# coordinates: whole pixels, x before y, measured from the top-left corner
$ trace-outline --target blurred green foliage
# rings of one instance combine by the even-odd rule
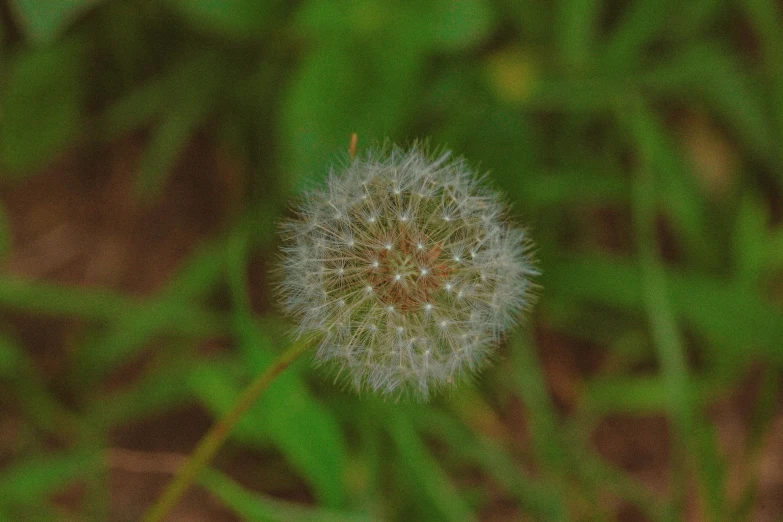
[[[542,271],[540,302],[526,331],[544,330],[584,342],[613,362],[577,388],[574,410],[567,415],[554,403],[539,356],[548,346],[535,335],[513,334],[498,364],[477,384],[431,405],[382,403],[371,397],[355,397],[325,383],[302,361],[281,377],[241,423],[231,440],[232,447],[277,452],[313,496],[313,506],[301,506],[249,490],[216,469],[204,472],[199,483],[223,505],[245,520],[467,520],[490,517],[499,503],[515,517],[539,520],[611,519],[611,495],[653,520],[684,519],[691,477],[704,520],[751,520],[759,481],[751,473],[738,499],[727,494],[730,459],[754,463],[779,404],[783,349],[783,8],[775,0],[651,0],[463,1],[244,0],[9,0],[0,12],[0,189],[14,187],[67,154],[89,155],[129,136],[145,136],[132,197],[151,204],[161,197],[174,167],[198,135],[239,164],[246,192],[223,233],[203,241],[166,286],[150,299],[0,275],[0,310],[36,317],[59,316],[81,325],[56,386],[43,377],[8,315],[0,318],[0,397],[23,422],[13,456],[0,469],[0,520],[104,519],[109,516],[102,463],[108,432],[195,403],[215,417],[227,410],[239,392],[288,343],[286,319],[253,310],[247,275],[253,256],[274,262],[275,223],[290,198],[321,180],[355,131],[363,145],[428,137],[489,171],[492,182],[507,193],[518,218],[531,226]],[[665,415],[671,421],[671,493],[659,496],[629,473],[604,461],[590,443],[595,426],[609,415]],[[720,451],[707,410],[717,400],[731,395],[756,362],[762,369],[742,456]],[[498,423],[521,402],[531,444],[481,428],[481,417]],[[86,490],[80,512],[41,500],[75,485]],[[106,388],[110,374],[139,359],[151,361],[133,382]],[[13,251],[10,214],[0,206],[0,261]],[[195,357],[197,346],[214,338],[230,340],[231,350]]]

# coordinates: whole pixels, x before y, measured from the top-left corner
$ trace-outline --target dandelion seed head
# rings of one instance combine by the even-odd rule
[[[521,311],[530,305],[531,277],[537,273],[531,258],[527,233],[508,221],[506,209],[498,195],[487,189],[462,160],[452,158],[448,152],[434,159],[417,146],[407,150],[396,148],[383,152],[373,151],[354,159],[340,171],[332,170],[324,188],[308,195],[299,206],[296,216],[283,224],[284,238],[281,287],[285,308],[299,320],[299,333],[317,338],[316,361],[331,366],[358,390],[375,391],[389,398],[410,395],[424,399],[483,368],[502,335],[518,321]]]

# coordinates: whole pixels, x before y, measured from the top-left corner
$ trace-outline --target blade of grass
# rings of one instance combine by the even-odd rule
[[[32,422],[38,429],[66,443],[71,443],[78,439],[82,431],[87,431],[87,426],[75,415],[61,404],[48,390],[33,362],[11,337],[0,331],[0,381],[8,379],[14,392],[12,396],[16,406],[24,412],[26,419]]]
[[[669,382],[657,376],[648,377],[635,376],[631,377],[607,377],[594,379],[588,383],[585,392],[585,401],[589,402],[592,409],[600,414],[625,413],[645,415],[664,412],[669,408]],[[724,383],[702,378],[693,380],[692,387],[698,391],[694,398],[698,398],[708,394],[719,388]]]
[[[746,282],[750,288],[755,287],[764,271],[769,252],[773,250],[766,224],[769,218],[764,202],[757,197],[747,194],[739,203],[739,207],[736,212],[734,227],[732,231],[732,251],[737,278]]]
[[[85,492],[82,507],[82,520],[101,522],[109,519],[111,493],[110,472],[104,464],[85,477]],[[89,439],[82,443],[84,451],[103,456],[105,448],[109,446],[108,432],[102,424],[100,430],[90,429]]]
[[[780,344],[783,334],[783,312],[755,291],[733,281],[667,269],[663,270],[667,289],[671,297],[670,305],[679,317],[721,349],[722,356],[732,356],[738,361],[747,361],[749,351],[762,355],[777,363],[783,362],[783,348]],[[542,265],[548,267],[542,277],[542,285],[548,293],[579,300],[603,304],[635,312],[643,307],[642,276],[639,267],[625,259],[601,255],[574,255],[567,257],[542,257]],[[753,332],[752,339],[747,336],[748,330]]]
[[[364,514],[342,513],[317,507],[297,505],[272,498],[255,492],[251,493],[227,476],[212,469],[205,469],[201,474],[198,482],[201,486],[209,491],[225,505],[242,518],[242,520],[264,522],[282,521],[301,522],[369,522],[377,519]]]
[[[656,204],[655,177],[651,168],[650,151],[645,149],[646,137],[637,135],[640,144],[641,162],[634,187],[634,222],[638,241],[642,294],[655,346],[660,363],[662,376],[667,385],[670,413],[673,423],[675,437],[682,442],[693,460],[697,477],[705,497],[710,520],[718,520],[725,511],[724,478],[712,434],[699,417],[695,401],[695,394],[689,374],[684,345],[680,336],[666,285],[666,275],[658,258],[655,226]],[[637,132],[644,134],[646,126],[636,126]]]
[[[707,104],[717,116],[728,123],[751,152],[765,163],[774,157],[777,146],[777,140],[770,121],[770,112],[756,81],[744,67],[742,58],[723,46],[712,43],[700,43],[685,48],[665,61],[644,71],[637,77],[641,86],[655,93],[684,100],[694,104]]]
[[[760,42],[761,52],[765,62],[767,71],[774,86],[769,90],[772,96],[773,116],[775,123],[775,135],[778,144],[783,138],[783,47],[780,43],[783,33],[783,10],[780,5],[772,0],[746,0],[737,4],[745,11],[755,29]],[[783,183],[783,169],[780,164],[783,159],[783,154],[777,146],[775,159],[778,163],[777,171]]]
[[[58,508],[47,503],[39,502],[32,505],[24,506],[17,510],[15,510],[10,514],[4,514],[0,507],[0,521],[17,522],[21,520],[25,522],[50,522],[54,521],[63,522],[84,522],[83,519],[69,513],[65,513],[62,508]]]
[[[724,15],[725,11],[731,7],[730,3],[723,0],[692,0],[685,4],[680,4],[677,19],[673,25],[666,28],[676,35],[677,41],[689,41],[696,35],[710,30],[716,24],[720,23],[719,18]]]
[[[319,501],[327,506],[334,507],[344,504],[345,446],[341,431],[332,413],[314,398],[299,375],[292,369],[276,381],[259,401],[257,408],[264,420],[264,431],[287,458],[307,479]],[[247,266],[253,232],[252,221],[246,218],[241,220],[230,235],[225,250],[225,269],[233,306],[234,332],[244,365],[259,371],[271,363],[274,356],[271,347],[275,344],[272,340],[270,325],[261,326],[256,319],[252,306],[247,277]]]
[[[49,2],[41,3],[34,0],[12,0],[10,6],[18,24],[32,41],[40,45],[52,43],[76,20],[86,12],[104,0],[73,0],[66,2]]]
[[[416,418],[416,422],[425,432],[446,442],[453,452],[478,465],[514,496],[525,512],[535,514],[536,520],[568,521],[565,502],[546,482],[528,475],[508,452],[503,449],[499,444],[471,431],[468,427],[458,422],[451,416],[437,410],[428,409]]]
[[[759,477],[759,468],[761,464],[761,452],[765,437],[773,423],[780,393],[782,371],[778,368],[765,368],[760,382],[758,394],[752,413],[744,455],[742,461],[748,463],[749,476],[739,499],[733,508],[731,520],[742,521],[750,520],[758,497]]]
[[[574,446],[582,448],[578,457],[573,460],[573,470],[584,482],[605,488],[630,504],[637,507],[652,521],[674,521],[678,520],[671,511],[671,506],[651,493],[646,486],[626,473],[607,463],[586,446],[585,432],[581,430],[581,426],[573,423],[566,427]]]
[[[180,61],[173,67],[123,95],[98,116],[93,126],[96,131],[95,139],[113,141],[125,134],[151,125],[155,120],[171,113],[170,108],[171,99],[179,99],[183,86],[197,82],[221,68],[219,56],[211,51],[206,51]]]
[[[604,52],[604,58],[608,67],[615,71],[621,71],[631,69],[639,62],[645,46],[661,34],[665,34],[664,28],[675,11],[672,2],[661,0],[639,0],[625,5],[625,12],[620,22],[610,37]]]
[[[568,446],[561,435],[562,427],[549,394],[543,371],[539,361],[533,349],[534,343],[517,332],[511,336],[509,343],[512,349],[518,392],[525,406],[530,429],[534,452],[543,472],[549,477],[550,487],[557,491],[558,497],[570,508],[577,505],[591,511],[590,516],[595,519],[604,520],[608,518],[598,499],[600,484],[583,482],[577,491],[583,498],[575,498],[574,489],[569,487],[569,478],[574,470],[573,460],[583,459],[583,448]],[[575,504],[578,499],[582,504]]]
[[[39,281],[28,281],[5,275],[0,275],[0,307],[47,315],[80,317],[111,323],[123,317],[139,317],[149,313],[149,302],[100,289],[87,289],[63,286]],[[160,322],[160,329],[166,332],[198,337],[217,334],[225,330],[225,319],[218,314],[187,305],[178,304],[172,307],[170,315]]]
[[[86,414],[88,418],[100,423],[108,428],[130,423],[140,418],[175,408],[193,399],[188,384],[190,377],[202,362],[193,358],[192,354],[196,347],[189,342],[175,348],[163,348],[162,351],[167,352],[177,351],[184,352],[174,360],[162,361],[152,365],[154,369],[146,372],[129,387],[101,396],[101,400],[92,402]]]
[[[72,453],[64,453],[37,457],[16,461],[4,468],[0,474],[0,506],[9,509],[18,509],[24,506],[32,506],[39,503],[49,495],[61,489],[75,480],[83,478],[99,470],[102,465],[98,453],[92,452],[77,451]]]
[[[167,110],[160,125],[154,130],[141,158],[136,181],[136,191],[141,201],[151,204],[160,196],[165,183],[172,171],[175,164],[196,131],[206,118],[212,109],[214,93],[191,88],[180,94],[179,102]],[[218,71],[209,73],[209,77],[213,77]]]
[[[28,363],[22,350],[11,337],[0,331],[0,378],[13,378],[14,374],[19,372],[20,368],[24,368]]]
[[[568,69],[584,68],[592,57],[591,53],[595,47],[595,34],[599,20],[599,11],[603,4],[602,0],[561,0],[557,6],[558,15],[557,34],[557,41],[560,53]]]
[[[551,77],[540,77],[532,84],[532,92],[521,103],[524,109],[532,111],[559,111],[579,115],[610,114],[616,104],[626,96],[627,87],[621,81],[602,78],[578,79],[570,79]]]
[[[9,377],[15,393],[16,404],[25,414],[25,418],[33,423],[37,428],[69,445],[76,444],[85,455],[94,455],[99,453],[105,442],[99,428],[102,424],[92,420],[81,418],[66,408],[48,389],[32,360],[7,337],[0,332],[0,354],[10,351],[13,365],[13,372]],[[108,508],[107,501],[108,495],[106,478],[102,469],[96,469],[84,476],[86,483],[85,507],[90,515],[89,520],[105,520]],[[53,464],[50,473],[57,474],[57,465]]]
[[[0,110],[2,114],[2,125],[0,129],[0,179],[19,179],[35,172],[68,148],[84,129],[83,108],[87,92],[86,67],[89,46],[83,35],[75,35],[71,38],[63,39],[57,45],[34,49],[28,48],[15,52],[6,72],[3,76],[3,88],[0,94]],[[56,96],[51,95],[56,87]]]
[[[567,460],[567,455],[561,439],[556,435],[559,431],[557,415],[551,400],[541,367],[533,348],[534,344],[530,341],[523,338],[521,334],[515,333],[510,340],[519,394],[525,405],[527,411],[535,453],[546,469],[558,472],[562,471]]]
[[[539,172],[525,180],[524,193],[520,195],[519,200],[524,201],[526,206],[544,207],[549,206],[605,204],[605,205],[626,204],[629,199],[628,185],[622,177],[620,172],[613,169],[609,171],[605,167],[601,169],[567,170],[560,170],[549,172]]]
[[[638,117],[632,122],[621,126],[638,141],[637,146],[644,149],[651,167],[657,173],[656,184],[659,188],[659,196],[662,200],[662,206],[677,234],[683,238],[679,244],[689,255],[688,260],[697,261],[708,266],[710,261],[718,257],[708,249],[709,241],[704,240],[711,230],[704,194],[697,185],[695,176],[691,171],[681,150],[674,139],[670,136],[662,119],[651,111],[639,111]]]
[[[210,51],[201,53],[181,67],[174,69],[173,74],[177,81],[172,81],[171,74],[163,79],[161,87],[168,87],[169,92],[165,103],[156,107],[161,110],[162,121],[152,131],[150,140],[141,157],[136,182],[137,193],[143,201],[150,203],[158,197],[175,163],[195,132],[217,105],[220,99],[221,82],[226,81],[230,76],[231,70],[225,59],[215,52]],[[141,93],[152,96],[150,101],[157,102],[152,91]],[[121,116],[123,112],[114,112]],[[127,111],[127,107],[119,107]]]
[[[189,302],[213,289],[222,274],[223,262],[222,248],[224,244],[222,240],[217,240],[202,247],[191,256],[166,288],[153,298],[138,304],[133,312],[123,311],[114,311],[108,332],[93,338],[84,343],[73,359],[74,368],[73,373],[74,380],[98,378],[137,353],[156,333],[184,333],[171,330],[171,325],[194,321],[201,322],[190,326],[195,330],[190,335],[197,337],[205,337],[223,334],[227,329],[226,315],[205,311]]]
[[[142,520],[146,522],[157,522],[163,520],[167,514],[178,502],[183,494],[198,477],[200,473],[209,463],[249,408],[251,408],[276,377],[294,362],[310,347],[305,341],[293,344],[280,354],[276,360],[253,380],[236,400],[230,410],[202,437],[194,451],[190,455],[186,463],[177,473],[158,499],[147,511]]]
[[[439,465],[429,453],[411,422],[401,413],[394,409],[388,409],[385,418],[387,428],[399,455],[410,476],[416,481],[421,490],[445,519],[457,522],[464,522],[475,520],[475,516]]]

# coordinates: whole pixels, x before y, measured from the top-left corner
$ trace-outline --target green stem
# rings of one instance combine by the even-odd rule
[[[193,483],[202,469],[209,463],[238,422],[277,376],[300,357],[309,347],[309,343],[305,341],[299,341],[288,348],[245,389],[230,411],[216,423],[212,427],[201,439],[198,445],[185,464],[176,474],[159,498],[147,511],[141,522],[161,522],[168,512],[174,507],[185,492]]]

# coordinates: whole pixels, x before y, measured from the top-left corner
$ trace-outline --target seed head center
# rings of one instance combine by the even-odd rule
[[[404,237],[392,248],[382,248],[378,254],[378,266],[371,266],[368,272],[368,284],[377,290],[377,297],[381,302],[402,312],[420,309],[432,299],[432,295],[442,287],[452,270],[449,264],[440,259],[442,248],[437,245],[427,248],[420,248],[421,242]]]

